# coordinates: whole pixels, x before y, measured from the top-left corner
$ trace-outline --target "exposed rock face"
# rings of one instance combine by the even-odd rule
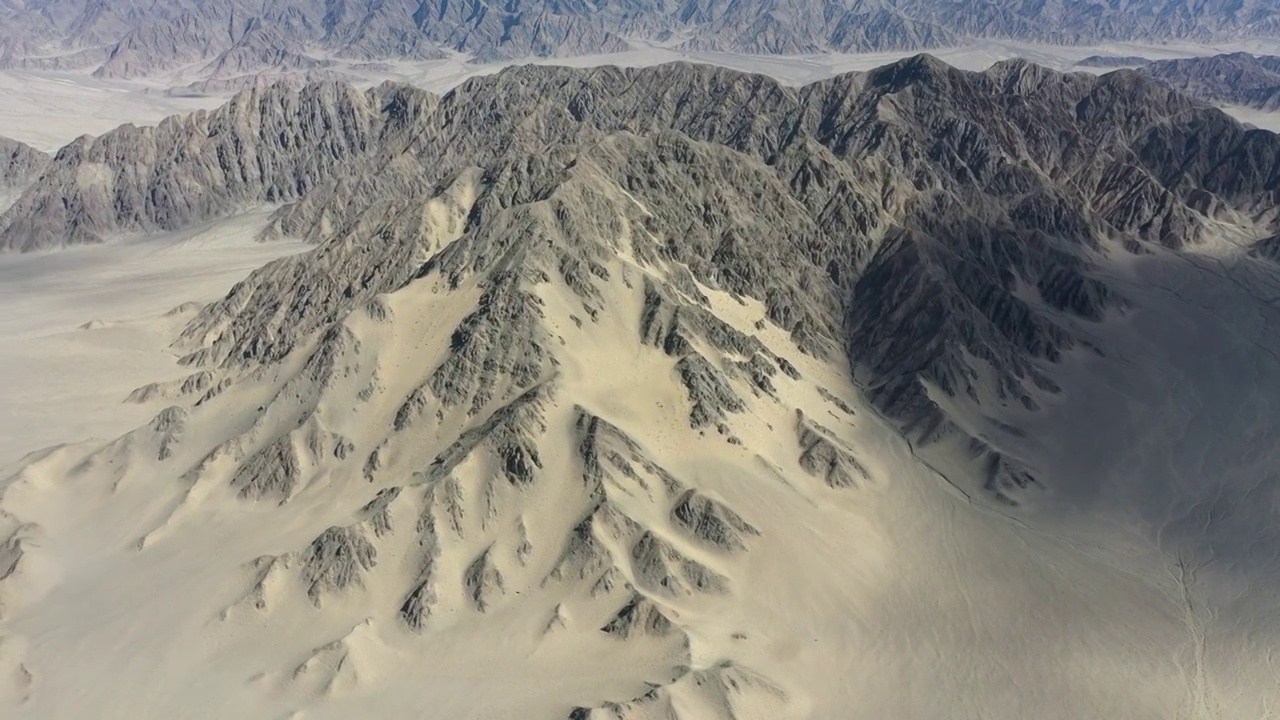
[[[644,532],[633,547],[631,554],[637,581],[642,589],[669,598],[678,598],[697,593],[722,593],[728,591],[728,579],[714,570],[684,555],[672,545],[652,532]]]
[[[849,449],[843,446],[828,429],[817,423],[804,417],[803,412],[797,411],[796,430],[801,451],[799,462],[806,472],[822,477],[828,486],[834,488],[843,488],[852,487],[871,478],[868,471]]]
[[[302,555],[302,577],[307,589],[307,595],[318,605],[325,594],[341,591],[360,582],[360,574],[376,565],[376,549],[357,529],[331,527],[314,540]]]
[[[489,607],[491,594],[501,594],[503,590],[503,576],[492,560],[490,553],[487,549],[467,568],[464,580],[469,596],[478,611],[483,612]]]
[[[552,173],[574,154],[587,153],[600,172],[624,185],[649,211],[648,224],[684,221],[689,207],[672,204],[670,189],[700,192],[730,165],[746,173],[736,185],[702,201],[715,216],[712,231],[700,230],[672,250],[701,279],[715,272],[717,283],[734,292],[766,295],[773,321],[819,336],[832,332],[800,302],[828,289],[765,287],[758,266],[793,253],[844,282],[865,265],[878,242],[855,243],[829,259],[820,250],[837,244],[833,234],[850,230],[877,242],[908,217],[934,217],[968,195],[1000,195],[1045,184],[1027,166],[1060,167],[1080,183],[1070,191],[1103,223],[1169,244],[1194,239],[1198,216],[1168,201],[1178,196],[1185,205],[1201,190],[1220,195],[1264,189],[1271,169],[1263,153],[1244,153],[1248,143],[1270,150],[1271,136],[1249,136],[1236,124],[1123,72],[1097,79],[1055,75],[1018,61],[998,65],[984,74],[962,73],[923,56],[865,75],[844,76],[793,91],[759,77],[679,65],[636,71],[600,69],[576,73],[530,66],[471,81],[441,100],[412,89],[387,85],[362,94],[335,82],[294,88],[286,84],[244,93],[223,109],[167,121],[155,129],[126,128],[63,149],[29,194],[5,215],[4,247],[25,249],[96,240],[113,233],[168,229],[262,203],[301,201],[282,209],[280,231],[322,239],[310,227],[342,228],[363,215],[367,226],[396,216],[395,233],[413,231],[390,198],[438,193],[472,164],[490,168],[494,181],[512,185],[530,172]],[[1208,165],[1206,150],[1183,150],[1191,183],[1184,188],[1161,175],[1173,137],[1162,137],[1156,121],[1166,117],[1195,130],[1246,161],[1239,181]],[[983,202],[984,212],[1016,212],[1009,222],[1063,225],[1075,236],[1092,231],[1088,218],[1075,219],[1053,195],[1004,210]],[[1041,110],[1054,126],[1081,131],[1090,150],[1060,147],[1031,124]],[[504,93],[542,119],[536,126],[487,109],[483,97]],[[873,169],[848,164],[852,153],[904,153],[902,161]],[[547,141],[563,147],[555,157],[519,170],[518,157]],[[928,199],[906,181],[920,172],[949,191]],[[753,225],[786,234],[770,245],[744,242]],[[688,91],[712,97],[708,115],[679,100]],[[1220,203],[1196,204],[1198,214],[1227,211],[1234,197]],[[1113,134],[1090,136],[1103,120],[1122,123]],[[890,196],[877,199],[866,186],[889,181]],[[599,134],[625,130],[650,137],[599,139]],[[1135,104],[1141,109],[1127,119],[1117,113]],[[772,168],[749,161],[776,155]],[[769,207],[745,199],[746,192],[762,196]],[[695,259],[713,250],[715,267]],[[343,190],[345,203],[324,202]],[[785,232],[778,216],[796,225]],[[661,162],[646,167],[650,153]]]
[[[291,437],[286,435],[281,437],[250,457],[249,461],[244,464],[232,480],[232,486],[238,490],[241,496],[249,498],[275,497],[281,499],[287,499],[299,481],[301,472],[298,456]]]
[[[747,539],[760,534],[758,530],[724,505],[711,498],[701,495],[695,490],[689,490],[678,500],[672,511],[672,522],[698,541],[712,547],[730,552],[745,551]]]
[[[336,82],[299,87],[286,84],[242,93],[218,111],[168,119],[155,128],[126,126],[98,138],[82,138],[61,149],[47,169],[5,217],[3,248],[26,250],[68,243],[95,243],[118,233],[177,228],[245,206],[291,200],[356,163],[390,137],[403,131],[434,98],[405,87],[386,87],[363,93]],[[54,192],[66,192],[55,201]]]
[[[22,558],[23,554],[22,542],[19,533],[22,528],[18,528],[8,536],[0,547],[0,581],[13,574]]]
[[[622,640],[626,640],[634,634],[657,635],[665,635],[673,630],[672,624],[652,601],[640,595],[634,595],[601,630]]]
[[[1241,52],[1215,56],[1150,62],[1142,65],[1141,73],[1190,96],[1212,103],[1237,105],[1268,111],[1280,110],[1280,56],[1257,56]]]
[[[23,187],[42,171],[51,159],[47,155],[23,143],[6,138],[0,137],[0,191]]]
[[[23,143],[0,136],[0,225],[3,225],[3,213],[18,200],[24,190],[35,180],[50,161],[49,156]]]
[[[692,409],[690,413],[690,425],[698,429],[724,420],[727,413],[740,412],[745,408],[742,402],[724,380],[722,374],[705,359],[699,355],[694,354],[683,358],[676,364],[676,371],[687,393]]]
[[[797,2],[782,6],[714,0],[679,4],[644,2],[596,5],[518,0],[499,5],[484,2],[452,3],[439,0],[331,4],[312,0],[284,5],[257,0],[236,0],[212,3],[172,0],[161,3],[119,2],[106,7],[83,0],[63,0],[37,9],[24,5],[0,7],[0,58],[7,66],[34,69],[96,68],[99,76],[132,78],[197,63],[215,81],[269,68],[313,69],[323,67],[331,56],[356,59],[442,58],[447,50],[468,53],[481,60],[607,53],[629,48],[628,38],[668,43],[679,37],[682,49],[777,54],[906,50],[953,46],[972,39],[995,38],[1059,44],[1079,44],[1121,40],[1215,40],[1275,35],[1278,27],[1274,9],[1266,0],[1212,1],[1190,7],[1174,2],[1106,3],[1095,0],[1067,3],[1016,2],[1002,4],[916,0],[843,3]]]

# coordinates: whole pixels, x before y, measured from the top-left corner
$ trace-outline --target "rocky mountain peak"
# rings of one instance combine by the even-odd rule
[[[49,156],[23,143],[0,136],[0,188],[5,190],[22,187],[40,173],[50,160]]]
[[[1280,106],[1280,57],[1255,55],[1239,52],[1206,57],[1150,62],[1140,67],[1140,72],[1162,84],[1188,95],[1211,103],[1236,105],[1270,111]]]
[[[916,84],[941,88],[955,73],[955,77],[964,77],[958,71],[933,55],[922,53],[881,67],[867,73],[868,86],[881,88],[888,93],[898,92],[909,86]]]

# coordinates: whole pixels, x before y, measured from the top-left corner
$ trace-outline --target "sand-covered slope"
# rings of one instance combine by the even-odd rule
[[[1170,717],[1206,693],[1241,718],[1269,696],[1258,670],[1270,637],[1253,628],[1245,638],[1186,607],[1175,561],[1138,537],[1112,535],[1085,549],[1070,537],[1034,531],[952,491],[850,383],[846,366],[808,356],[768,318],[764,305],[693,283],[686,271],[651,254],[658,241],[641,227],[648,209],[585,168],[545,199],[497,211],[529,232],[519,243],[465,234],[400,288],[345,307],[341,320],[309,334],[281,362],[241,369],[208,365],[187,380],[142,388],[137,398],[162,396],[174,405],[117,442],[53,450],[8,481],[3,500],[13,568],[3,583],[7,695],[29,717],[188,717],[415,716],[425,704],[452,715],[502,717],[750,717],[1017,716],[1043,696],[1055,699],[1043,717]],[[481,188],[456,186],[426,236],[451,241],[448,204],[474,211]],[[557,225],[557,213],[591,198],[598,222],[576,240]],[[248,282],[258,287],[319,251],[270,266]],[[1230,645],[1202,658],[1198,632]],[[577,266],[588,274],[570,283],[564,269]]]
[[[309,247],[298,242],[258,243],[254,238],[271,211],[262,210],[161,236],[66,252],[0,257],[0,304],[18,309],[0,318],[0,375],[7,380],[0,388],[0,424],[0,467],[12,471],[23,455],[51,445],[94,438],[110,439],[148,420],[164,404],[122,402],[138,385],[189,375],[170,347],[174,338],[205,304],[218,298],[252,270],[273,259]]]

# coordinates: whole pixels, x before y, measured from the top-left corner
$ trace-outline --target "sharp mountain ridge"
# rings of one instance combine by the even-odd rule
[[[1280,57],[1239,53],[1232,53],[1200,58],[1158,61],[1143,64],[1142,73],[1176,90],[1210,103],[1234,105],[1268,111],[1280,110]]]
[[[530,0],[504,3],[401,0],[373,3],[272,2],[243,0],[92,3],[85,0],[53,0],[0,5],[0,61],[10,67],[33,69],[93,68],[103,77],[133,77],[196,68],[203,79],[226,80],[269,68],[323,69],[339,58],[352,60],[433,59],[460,52],[481,60],[608,53],[653,44],[683,49],[773,54],[899,51],[949,47],[985,38],[1068,45],[1137,40],[1219,41],[1249,37],[1274,37],[1278,28],[1275,4],[1269,0],[1186,4],[1162,0],[1109,3],[1096,1],[991,3],[982,1],[880,0],[869,2],[792,2],[783,4],[695,0],[685,2],[553,3]]]

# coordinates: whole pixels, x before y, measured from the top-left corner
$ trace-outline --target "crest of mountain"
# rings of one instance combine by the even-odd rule
[[[49,162],[49,156],[23,143],[0,136],[0,189],[7,189],[23,185],[31,181]]]
[[[1215,104],[1228,104],[1270,111],[1280,110],[1280,56],[1257,56],[1246,53],[1233,53],[1200,58],[1193,58],[1152,62],[1141,69],[1144,74],[1187,95]]]
[[[49,161],[49,156],[22,142],[11,140],[7,137],[0,137],[0,187],[11,187],[27,181],[37,174]]]
[[[1119,68],[1126,67],[1137,68],[1153,62],[1149,59],[1141,56],[1127,55],[1120,56],[1112,55],[1092,55],[1077,62],[1075,66],[1091,68]]]
[[[6,210],[49,163],[49,156],[23,143],[0,136],[0,212]]]
[[[310,84],[332,81],[356,83],[359,79],[341,71],[325,67],[317,69],[300,70],[265,70],[194,81],[183,86],[172,87],[165,91],[167,95],[181,97],[206,97],[211,96],[226,97],[245,90],[256,88],[264,90],[270,86],[283,82]]]
[[[337,82],[250,88],[220,109],[83,139],[60,150],[0,222],[4,248],[29,251],[174,228],[274,205],[262,237],[305,237],[317,247],[260,268],[190,320],[174,345],[191,377],[141,388],[132,399],[168,402],[152,422],[118,439],[37,453],[0,491],[0,610],[7,620],[0,693],[32,717],[84,716],[86,699],[117,702],[163,685],[141,714],[155,718],[243,706],[247,717],[421,716],[423,706],[493,717],[599,718],[1014,717],[1168,717],[1213,705],[1223,716],[1261,716],[1277,699],[1266,661],[1275,631],[1247,621],[1274,611],[1270,516],[1266,412],[1278,389],[1265,327],[1273,321],[1280,141],[1131,71],[1064,75],[1018,60],[972,74],[923,56],[793,89],[761,76],[682,63],[645,69],[520,67],[468,81],[442,97],[392,83],[363,92]],[[1135,420],[1112,443],[1135,448],[1177,492],[1124,465],[1072,479],[1046,457],[1107,453],[1102,432],[1082,452],[1055,423],[1063,407],[1090,407],[1117,371],[1118,401],[1073,427],[1115,429],[1114,418],[1208,423],[1200,359],[1251,349],[1238,371],[1260,380],[1211,417],[1249,430],[1220,454]],[[1159,538],[1133,554],[1114,533],[1047,523],[1074,509]],[[1179,411],[1141,416],[1136,396],[1167,397],[1184,383],[1193,389]],[[1182,358],[1181,383],[1159,383],[1127,368]],[[1217,354],[1169,353],[1162,342],[1199,342],[1214,327]],[[1134,511],[1133,496],[1169,497],[1169,519]],[[1217,572],[1231,579],[1220,596],[1196,583]],[[81,661],[132,646],[131,663]],[[87,612],[94,633],[60,630]],[[164,640],[137,644],[139,627]]]
[[[863,52],[937,48],[988,38],[1064,44],[1127,40],[1215,40],[1273,36],[1280,32],[1280,23],[1272,0],[1216,1],[1191,5],[1163,0],[989,3],[980,1],[896,0],[851,3],[795,2],[784,4],[707,0],[678,3],[628,2],[613,4],[555,3],[527,0],[504,3],[391,0],[377,3],[271,2],[244,0],[93,3],[85,0],[56,0],[39,4],[15,3],[0,6],[0,58],[6,66],[39,69],[94,67],[102,77],[130,77],[195,66],[209,79],[287,67],[301,70],[321,66],[332,56],[351,59],[440,58],[447,52],[463,52],[481,60],[606,53],[627,49],[633,40],[679,46],[685,49],[780,54],[838,51]]]

